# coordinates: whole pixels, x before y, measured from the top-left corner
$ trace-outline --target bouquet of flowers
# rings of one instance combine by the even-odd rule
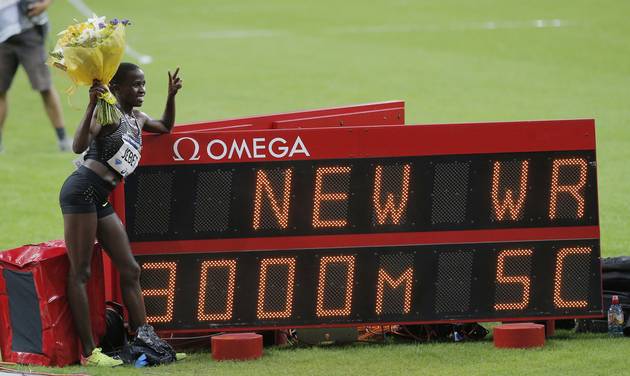
[[[125,48],[125,27],[130,24],[128,20],[113,19],[106,23],[105,17],[94,16],[86,21],[71,25],[58,34],[59,39],[53,51],[49,53],[49,64],[66,72],[75,85],[92,85],[94,80],[99,80],[106,87],[119,67]],[[108,90],[98,100],[96,112],[97,121],[102,125],[117,124],[120,119],[120,114],[115,105],[118,101]]]

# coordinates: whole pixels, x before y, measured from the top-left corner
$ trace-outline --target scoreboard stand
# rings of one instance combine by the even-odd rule
[[[404,125],[404,103],[399,101],[178,126],[171,135],[146,135],[142,161],[136,172],[113,193],[114,208],[124,222],[134,254],[143,269],[141,280],[149,322],[164,336],[204,332],[265,330],[372,325],[456,323],[490,321],[547,321],[602,316],[600,256],[594,121],[589,119],[457,124]],[[111,267],[106,282],[110,298],[120,300],[114,271]]]

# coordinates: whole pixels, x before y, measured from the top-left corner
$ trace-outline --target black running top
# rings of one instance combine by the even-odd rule
[[[142,134],[138,121],[135,117],[122,114],[119,124],[116,130],[110,134],[105,136],[98,135],[91,143],[85,156],[84,160],[92,159],[101,162],[113,171],[117,172],[106,162],[113,157],[123,144],[123,140],[122,138],[125,133],[134,141],[139,145],[142,145]]]

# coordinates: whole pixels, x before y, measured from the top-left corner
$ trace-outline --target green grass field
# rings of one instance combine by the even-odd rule
[[[154,58],[153,63],[144,66],[148,83],[144,112],[160,117],[166,94],[166,70],[180,66],[185,85],[177,99],[177,123],[396,99],[406,100],[408,124],[508,120],[595,118],[597,126],[599,198],[603,256],[630,255],[629,212],[630,173],[630,44],[629,1],[558,0],[554,1],[477,0],[301,1],[202,0],[170,1],[161,0],[105,1],[88,0],[87,5],[99,14],[129,18],[135,23],[128,31],[128,41],[133,48]],[[497,351],[491,343],[358,345],[347,348],[271,349],[260,362],[215,363],[204,352],[176,365],[148,370],[116,369],[94,374],[421,374],[600,374],[627,374],[623,356],[630,350],[630,341],[612,341],[603,336],[562,333],[543,349],[528,351]],[[31,91],[24,72],[20,71],[9,94],[9,113],[3,137],[5,150],[0,156],[0,250],[64,236],[57,197],[61,183],[72,170],[73,155],[59,153],[38,94]],[[75,19],[85,18],[66,0],[56,0],[50,9],[53,35]],[[69,99],[62,94],[67,128],[72,135],[88,99],[85,87]],[[54,72],[55,86],[62,92],[71,84],[60,72]],[[79,366],[61,370],[79,372]]]

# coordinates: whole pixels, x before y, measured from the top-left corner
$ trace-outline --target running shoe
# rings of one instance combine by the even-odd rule
[[[85,357],[81,356],[81,364],[84,366],[110,367],[118,366],[123,364],[123,360],[113,358],[103,353],[102,352],[101,348],[95,348],[92,353],[89,357]]]
[[[187,358],[187,354],[185,353],[183,353],[179,352],[181,353],[176,353],[176,360],[179,361],[184,359]]]

